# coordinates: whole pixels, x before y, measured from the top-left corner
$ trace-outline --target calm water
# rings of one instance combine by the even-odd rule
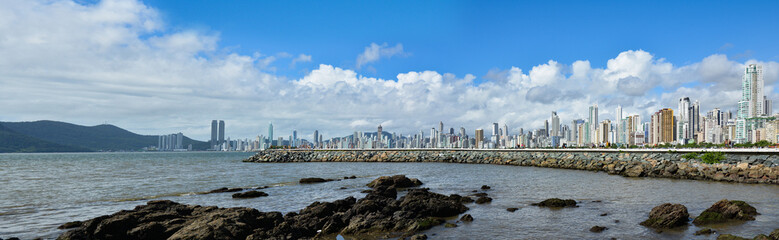
[[[637,224],[647,217],[651,208],[665,202],[681,203],[687,206],[691,215],[695,216],[720,199],[743,199],[757,208],[760,213],[756,220],[742,224],[718,226],[720,232],[750,237],[779,228],[779,186],[737,184],[665,179],[634,179],[584,171],[491,165],[423,163],[302,163],[268,164],[240,162],[250,153],[99,153],[57,154],[0,154],[0,238],[54,238],[63,232],[55,228],[59,225],[72,220],[85,220],[143,204],[150,199],[168,199],[187,204],[214,205],[222,207],[250,207],[265,211],[298,211],[314,201],[332,201],[350,196],[363,197],[364,185],[377,176],[403,174],[420,179],[434,192],[464,195],[484,184],[492,186],[488,193],[495,200],[490,204],[482,205],[468,204],[475,221],[455,228],[436,227],[426,233],[435,238],[488,239],[598,239],[615,237],[619,239],[710,239],[716,236],[700,237],[691,235],[699,228],[693,226],[673,232],[656,233]],[[277,186],[265,190],[270,197],[234,201],[229,193],[200,195],[194,193],[224,187],[255,187],[265,185]],[[571,198],[579,201],[580,208],[552,210],[533,207],[528,204],[552,197]],[[296,185],[298,179],[304,177],[339,178],[356,174],[357,179],[307,185]],[[608,230],[598,234],[587,231],[594,225],[608,226]],[[505,211],[509,207],[519,207],[518,211],[512,213]]]

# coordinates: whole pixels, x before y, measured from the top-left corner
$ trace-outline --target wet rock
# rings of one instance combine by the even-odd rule
[[[270,186],[262,186],[260,187],[254,188],[258,190],[270,188]]]
[[[81,226],[82,222],[80,221],[74,221],[70,222],[63,224],[58,227],[58,229],[68,229],[77,227]],[[1,238],[0,240],[2,240]]]
[[[715,239],[720,240],[750,240],[750,239],[737,236],[729,234],[724,234],[720,235]]]
[[[576,201],[571,199],[565,199],[565,200],[557,198],[550,198],[538,203],[536,203],[530,204],[534,206],[545,207],[555,208],[572,207],[577,207],[576,205]]]
[[[591,232],[598,233],[603,232],[603,231],[608,229],[607,227],[601,226],[597,226],[597,225],[592,227],[588,230]]]
[[[471,198],[466,196],[467,197],[462,197],[460,200],[460,202],[465,203],[472,203],[475,201]]]
[[[348,188],[347,187],[340,187],[339,190],[343,190]]]
[[[404,175],[395,175],[393,176],[383,176],[376,179],[367,184],[368,187],[375,188],[379,186],[385,186],[397,188],[405,188],[414,187],[422,185],[422,182],[417,179],[413,178],[408,178]]]
[[[711,229],[709,228],[705,228],[700,230],[699,230],[694,233],[694,235],[698,236],[699,235],[709,235],[715,232]]]
[[[460,219],[460,221],[467,222],[472,222],[474,220],[472,216],[470,214],[467,214],[463,215]]]
[[[770,237],[774,239],[779,240],[779,228],[778,228],[774,230],[769,234],[769,238]]]
[[[518,210],[518,208],[507,208],[506,210],[510,212],[514,212]]]
[[[457,225],[453,223],[447,223],[443,226],[446,228],[453,228],[457,227]]]
[[[479,197],[485,197],[489,195],[486,193],[477,193],[475,194],[471,194],[472,196]]]
[[[165,200],[149,202],[130,211],[121,211],[117,213],[85,221],[82,225],[62,234],[58,239],[247,239],[301,239],[322,238],[336,234],[366,234],[371,235],[403,232],[409,235],[444,223],[443,218],[455,217],[468,210],[457,197],[448,196],[431,192],[427,189],[412,189],[404,196],[396,200],[396,188],[389,186],[378,186],[360,200],[350,197],[332,202],[315,202],[298,212],[292,212],[282,216],[280,212],[260,212],[255,209],[245,208],[224,208],[184,205]]]
[[[598,216],[606,216],[609,214],[607,213],[603,213]]]
[[[232,192],[236,192],[243,191],[243,189],[241,188],[228,188],[224,187],[224,188],[215,189],[208,192],[206,193],[219,193]]]
[[[12,237],[7,240],[20,240],[20,239],[16,237]]]
[[[423,234],[418,234],[413,236],[409,239],[412,240],[426,240],[428,239],[427,235]]]
[[[264,192],[251,190],[253,191],[242,192],[240,193],[236,193],[232,195],[232,198],[254,198],[268,196],[268,194]]]
[[[491,189],[491,187],[487,185],[482,185],[481,188],[481,190],[487,190]]]
[[[648,219],[640,223],[642,225],[648,227],[661,229],[670,228],[686,225],[689,220],[689,215],[687,209],[684,205],[678,204],[665,203],[657,206],[653,208],[650,212]]]
[[[304,184],[319,183],[333,181],[332,179],[314,178],[303,178],[299,180],[299,183]]]
[[[492,201],[492,198],[488,197],[484,196],[486,197],[480,197],[474,202],[477,204],[481,204],[488,203]]]
[[[746,221],[751,220],[755,220],[755,216],[758,214],[755,208],[743,201],[731,200],[723,199],[714,204],[710,207],[702,212],[699,216],[694,219],[693,223],[697,225],[702,224],[706,224],[719,223],[734,220],[741,220]]]

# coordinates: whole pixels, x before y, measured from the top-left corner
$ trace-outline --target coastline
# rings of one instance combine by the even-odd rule
[[[725,157],[720,163],[708,164],[695,159],[686,159],[681,156],[692,151],[647,150],[575,149],[501,150],[426,149],[381,149],[379,150],[267,150],[259,152],[243,162],[268,162],[280,163],[291,162],[428,162],[507,165],[570,169],[592,171],[603,171],[610,174],[628,177],[646,177],[683,179],[765,184],[779,184],[779,151],[724,151]]]

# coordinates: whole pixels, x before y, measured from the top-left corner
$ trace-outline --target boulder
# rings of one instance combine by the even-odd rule
[[[650,211],[649,218],[639,224],[647,227],[664,229],[665,228],[671,228],[686,225],[689,220],[689,215],[685,206],[681,204],[664,203],[655,207]]]
[[[367,184],[368,187],[375,188],[379,186],[386,186],[396,188],[405,188],[414,187],[422,185],[422,182],[417,179],[413,178],[408,178],[404,175],[395,175],[393,176],[383,176],[376,179]]]
[[[588,230],[591,232],[598,233],[603,232],[603,231],[608,229],[607,227],[601,226],[597,226],[597,225],[592,227]]]
[[[426,240],[428,239],[427,235],[423,234],[418,234],[413,236],[409,239],[412,240]]]
[[[510,212],[514,212],[518,210],[518,208],[507,208],[506,210]]]
[[[484,196],[483,197],[479,197],[475,202],[477,204],[481,204],[488,203],[492,201],[492,198]]]
[[[242,192],[240,193],[236,193],[232,195],[232,198],[254,198],[268,196],[268,194],[264,192],[258,191],[253,191]]]
[[[694,235],[698,236],[699,235],[709,235],[715,232],[711,229],[709,228],[705,228],[700,230],[699,230],[694,233]]]
[[[472,222],[474,220],[472,216],[470,214],[467,214],[463,215],[460,219],[460,221],[467,222]]]
[[[557,198],[550,198],[538,203],[536,203],[530,204],[534,206],[545,207],[555,208],[572,207],[577,207],[576,205],[576,201],[571,199],[565,199],[565,200]]]
[[[483,190],[487,190],[491,189],[491,187],[487,185],[482,185],[481,188]]]
[[[751,220],[755,220],[755,216],[759,214],[754,207],[743,201],[732,200],[723,199],[714,204],[710,207],[702,212],[699,216],[694,219],[693,223],[697,225],[704,224],[720,223],[735,220],[741,220],[746,221]]]

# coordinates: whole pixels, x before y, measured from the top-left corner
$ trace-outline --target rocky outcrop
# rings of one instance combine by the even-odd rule
[[[384,186],[394,188],[406,188],[419,186],[423,184],[421,181],[415,178],[408,178],[404,175],[397,175],[393,176],[383,176],[376,179],[367,184],[368,187],[375,188],[380,186]]]
[[[703,163],[696,159],[682,159],[683,152],[665,151],[644,152],[616,151],[557,151],[553,150],[525,151],[503,150],[453,150],[268,150],[260,152],[246,160],[246,162],[431,162],[493,164],[571,169],[594,171],[602,171],[612,174],[633,177],[654,177],[752,183],[779,184],[779,154],[767,153],[727,153],[722,163],[712,164]]]
[[[708,224],[725,222],[733,220],[741,220],[746,221],[751,220],[755,220],[755,216],[759,214],[756,209],[747,203],[743,201],[731,200],[724,199],[717,202],[707,209],[703,211],[700,215],[693,220],[693,223],[697,225],[704,224]]]
[[[534,206],[545,207],[555,208],[572,207],[577,207],[576,205],[576,201],[571,199],[565,199],[565,200],[557,198],[550,198],[538,203],[536,203],[530,204]]]
[[[303,184],[318,183],[333,181],[333,179],[314,178],[313,178],[303,178],[299,180],[299,183]]]
[[[608,227],[600,226],[596,226],[598,225],[591,227],[589,230],[590,232],[599,233],[604,231],[608,229]]]
[[[283,215],[278,212],[262,212],[249,208],[223,208],[185,205],[165,200],[149,202],[132,210],[121,211],[117,213],[92,219],[79,224],[73,229],[61,235],[58,239],[246,239],[308,239],[318,237],[329,238],[339,234],[356,236],[382,234],[403,233],[410,236],[414,233],[445,223],[443,218],[454,217],[468,210],[458,195],[447,196],[431,192],[427,189],[410,189],[405,196],[397,198],[397,190],[392,186],[378,185],[361,200],[350,197],[332,202],[315,202],[298,212],[294,212]]]
[[[677,204],[665,203],[660,205],[653,208],[650,212],[648,219],[640,223],[641,225],[654,228],[661,228],[659,229],[672,228],[687,225],[689,219],[689,215],[686,207],[681,204]]]

